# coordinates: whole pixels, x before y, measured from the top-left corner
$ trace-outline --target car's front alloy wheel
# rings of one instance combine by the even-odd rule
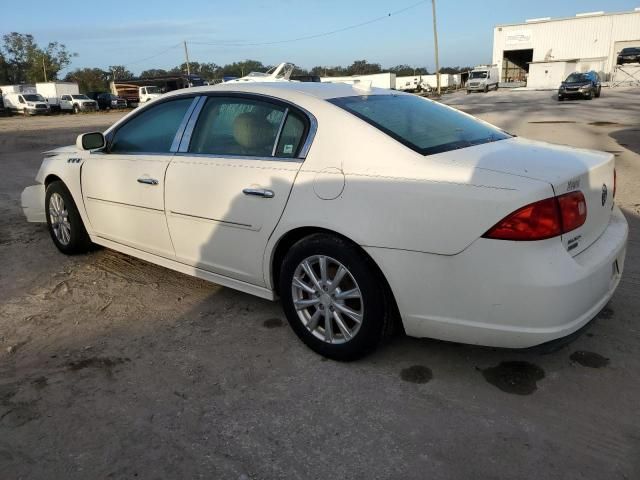
[[[69,212],[62,197],[59,193],[55,192],[49,197],[49,204],[48,208],[50,224],[55,237],[61,245],[68,246],[71,240],[71,225],[69,221]]]
[[[47,186],[45,196],[45,202],[46,218],[51,237],[54,243],[59,250],[66,254],[73,254],[88,252],[93,246],[89,236],[83,224],[82,219],[71,194],[62,181],[54,181]]]
[[[383,277],[371,259],[355,245],[343,238],[326,233],[319,233],[304,238],[293,245],[284,257],[280,272],[279,287],[282,303],[290,325],[301,340],[317,353],[338,360],[351,360],[359,358],[373,350],[392,331],[392,299]]]

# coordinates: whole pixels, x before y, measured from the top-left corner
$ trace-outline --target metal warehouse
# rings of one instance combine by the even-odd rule
[[[493,62],[499,69],[501,82],[508,83],[526,82],[528,87],[537,88],[555,88],[569,73],[577,71],[582,72],[593,70],[599,73],[603,80],[621,84],[640,84],[640,67],[628,65],[616,65],[617,54],[625,47],[640,47],[640,7],[633,11],[614,13],[595,12],[578,14],[574,17],[557,19],[546,18],[528,19],[524,23],[499,25],[494,28]]]

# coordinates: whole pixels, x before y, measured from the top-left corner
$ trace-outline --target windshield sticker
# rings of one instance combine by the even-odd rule
[[[283,153],[286,154],[291,154],[293,151],[293,145],[291,144],[286,144],[285,146],[284,144]]]

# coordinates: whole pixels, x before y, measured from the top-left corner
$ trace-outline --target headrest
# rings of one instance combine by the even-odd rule
[[[260,149],[271,145],[274,140],[273,135],[273,127],[266,118],[258,114],[251,112],[246,112],[237,116],[233,125],[233,134],[236,141],[241,147],[249,149]]]

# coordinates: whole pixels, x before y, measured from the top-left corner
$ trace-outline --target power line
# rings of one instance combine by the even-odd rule
[[[423,0],[421,1],[406,7],[389,13],[363,22],[338,29],[321,33],[300,37],[283,40],[266,42],[244,43],[210,42],[200,42],[192,41],[188,43],[196,45],[223,46],[229,47],[258,46],[274,45],[294,42],[318,38],[332,35],[353,29],[359,28],[388,18],[405,12],[428,2],[428,0]]]
[[[134,65],[136,65],[158,57],[162,55],[168,51],[175,48],[182,46],[182,42],[179,43],[166,48],[163,50],[155,54],[145,58],[124,64],[121,66],[128,67]]]

